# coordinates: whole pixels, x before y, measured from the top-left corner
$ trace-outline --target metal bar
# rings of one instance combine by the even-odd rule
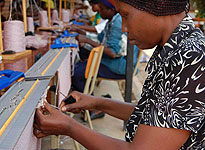
[[[129,39],[127,42],[127,54],[126,63],[127,61],[126,66],[126,73],[125,88],[125,102],[127,102],[131,103],[132,89],[133,72],[133,60],[134,46],[129,44]],[[124,131],[127,123],[128,122],[124,122],[123,130],[124,128]]]
[[[132,88],[132,84],[133,68],[133,60],[134,46],[129,44],[129,40],[128,39],[127,50],[127,55],[126,62],[127,60],[126,69],[126,74],[125,89],[125,102],[129,102],[131,103]]]

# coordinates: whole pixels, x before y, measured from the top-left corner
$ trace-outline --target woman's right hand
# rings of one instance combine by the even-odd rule
[[[85,94],[75,91],[74,91],[68,96],[72,95],[76,100],[76,102],[71,104],[66,104],[63,100],[60,105],[60,110],[64,112],[67,111],[75,113],[79,113],[83,110],[91,110],[96,109],[97,103],[97,101],[95,97],[93,96],[89,96]]]

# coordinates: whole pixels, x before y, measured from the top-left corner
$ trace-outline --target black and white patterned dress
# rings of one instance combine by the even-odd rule
[[[127,142],[132,142],[139,124],[143,124],[152,126],[170,128],[182,129],[191,131],[191,135],[185,144],[180,148],[183,150],[205,150],[205,38],[203,34],[199,29],[195,27],[191,18],[187,16],[182,21],[172,34],[166,44],[162,47],[158,46],[148,64],[146,70],[148,72],[148,76],[144,84],[140,101],[136,106],[134,111],[130,117],[126,129],[126,133],[125,137]]]

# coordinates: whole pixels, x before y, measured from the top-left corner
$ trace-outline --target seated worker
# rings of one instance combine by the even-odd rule
[[[127,46],[127,38],[126,34],[121,31],[122,17],[116,12],[115,8],[112,3],[114,1],[108,0],[103,0],[103,1],[99,3],[100,9],[100,15],[101,15],[103,19],[107,19],[109,20],[105,27],[105,28],[98,36],[99,41],[105,46],[101,62],[98,73],[98,77],[100,77],[112,79],[125,79],[126,65],[126,58],[125,54]],[[85,77],[85,70],[87,62],[88,61],[79,61],[75,66],[74,70],[74,74],[72,78],[72,84],[73,90],[77,90],[78,91],[83,92],[86,80]],[[79,46],[80,52],[79,52],[81,60],[85,60],[88,58],[89,54],[90,51],[82,47],[86,43],[90,44],[92,47],[96,47],[100,45],[99,43],[92,40],[83,35],[80,35],[76,38],[79,42],[80,48]],[[137,61],[138,49],[135,45],[134,54],[134,65],[135,65]],[[92,119],[96,118],[96,114],[91,114],[91,119]]]
[[[99,12],[99,6],[98,4],[100,0],[91,0],[89,1],[92,7],[92,9],[95,13],[96,12],[98,13],[90,19],[90,24],[92,25],[86,25],[82,26],[78,25],[73,25],[69,26],[70,31],[79,32],[77,33],[84,34],[85,36],[86,32],[85,31],[97,33],[99,33],[97,34],[101,33],[105,26],[108,20],[106,19],[102,19]]]
[[[204,150],[205,146],[205,91],[205,52],[205,37],[202,31],[194,25],[192,18],[187,14],[189,9],[189,0],[132,0],[115,0],[116,7],[122,17],[122,30],[128,34],[131,44],[135,44],[141,49],[149,49],[157,46],[156,50],[148,63],[146,70],[148,72],[148,76],[144,83],[141,98],[137,104],[128,103],[90,96],[77,92],[72,92],[71,95],[76,99],[76,103],[66,105],[63,101],[59,110],[74,112],[76,113],[86,109],[89,110],[94,109],[101,110],[115,117],[128,122],[126,128],[125,140],[119,139],[104,135],[90,129],[49,105],[46,103],[44,109],[49,111],[49,115],[44,114],[41,109],[37,109],[34,124],[34,134],[39,138],[51,135],[66,135],[71,137],[90,150]]]
[[[2,13],[2,10],[5,4],[5,0],[1,0],[0,3],[0,10]],[[1,21],[2,23],[6,21],[6,19],[1,13]]]
[[[41,0],[41,8],[45,10],[48,10],[48,0]],[[54,6],[54,4],[53,0],[50,0],[50,8],[52,11],[55,7]]]
[[[93,16],[97,13],[93,11],[91,6],[88,0],[83,0],[82,6],[81,6],[77,8],[75,8],[74,13],[74,14],[78,14],[76,13],[80,10],[84,10],[84,11],[88,18],[94,17]]]

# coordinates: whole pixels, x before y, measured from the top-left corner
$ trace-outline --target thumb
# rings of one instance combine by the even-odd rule
[[[52,107],[49,103],[45,102],[44,105],[44,107],[47,111],[48,109],[48,112],[52,113],[54,109],[55,110],[56,109]]]
[[[82,109],[82,106],[78,103],[72,103],[74,104],[70,104],[63,106],[61,110],[64,112],[67,111],[71,111],[77,109]]]

